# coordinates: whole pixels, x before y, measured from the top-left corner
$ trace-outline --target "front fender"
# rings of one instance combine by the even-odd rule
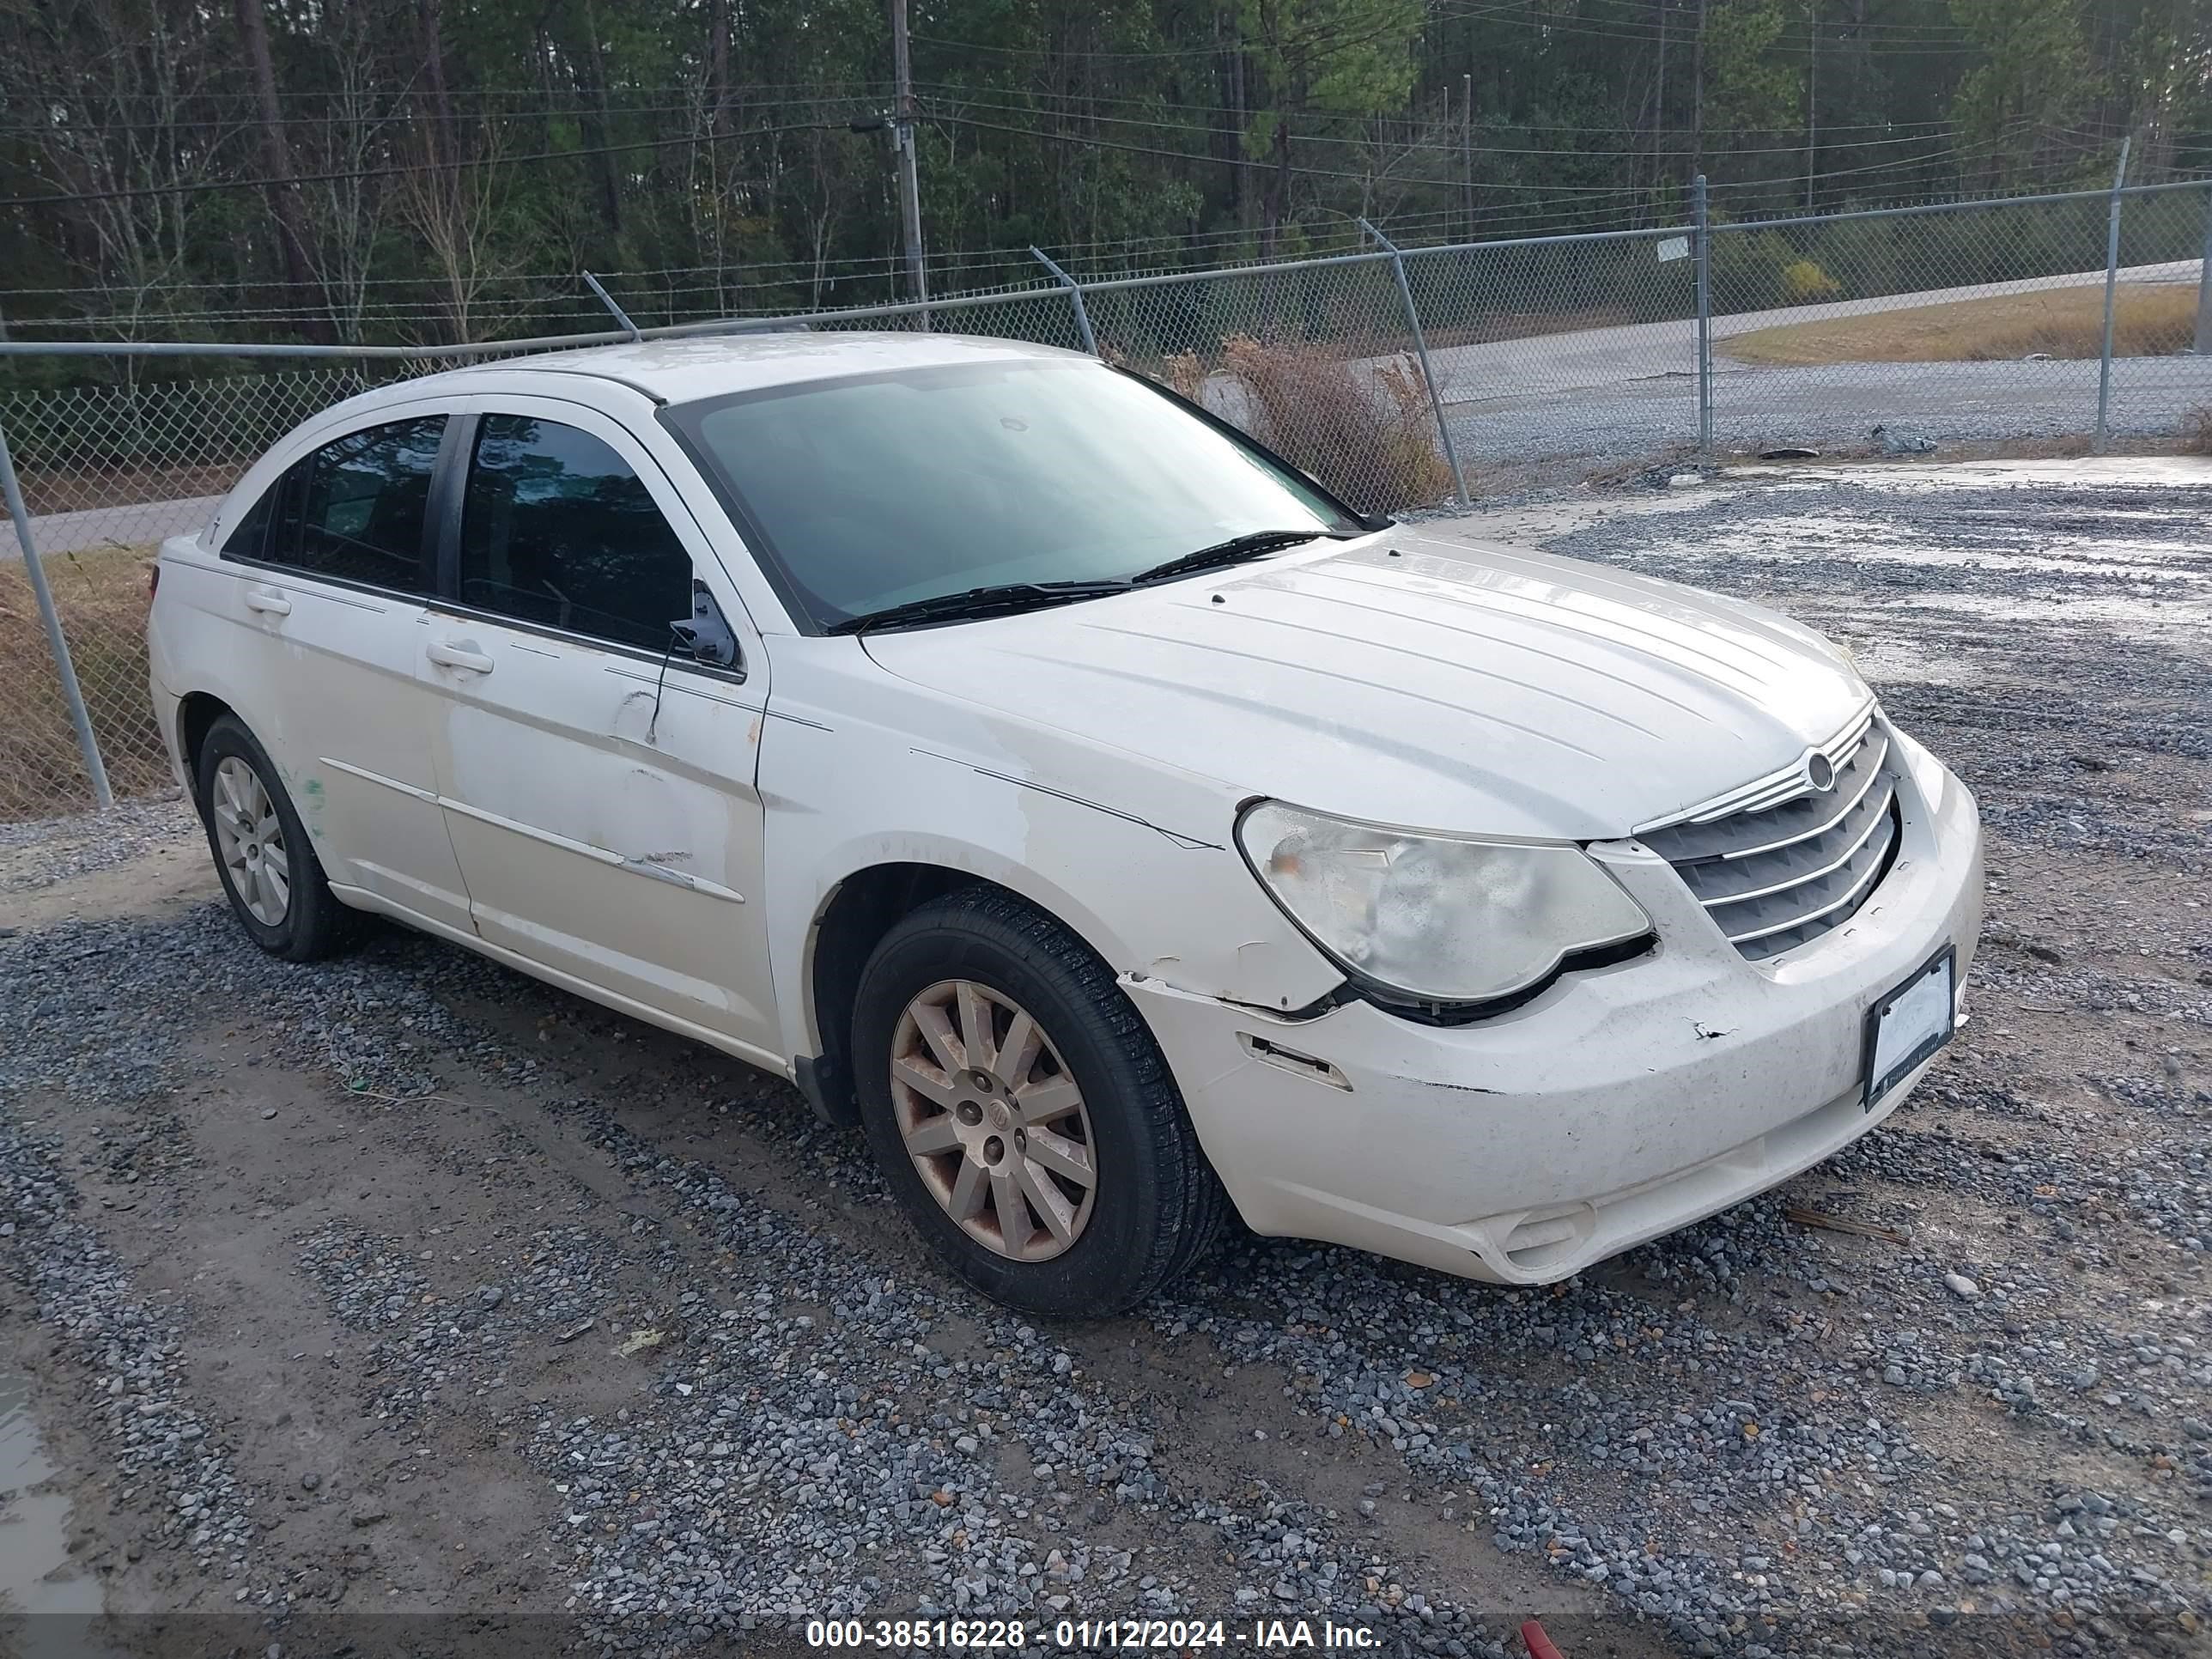
[[[919,863],[958,871],[1018,892],[1078,933],[1115,972],[1164,980],[1185,990],[1276,1010],[1305,1006],[1335,988],[1343,977],[1290,923],[1249,872],[1231,840],[1237,801],[1217,783],[1159,769],[1123,751],[1096,749],[963,704],[951,709],[922,690],[899,685],[899,726],[861,720],[792,718],[782,695],[793,678],[779,664],[778,697],[763,738],[760,785],[767,815],[765,849],[771,959],[786,1047],[793,1055],[821,1053],[809,951],[817,921],[840,885],[873,866]]]

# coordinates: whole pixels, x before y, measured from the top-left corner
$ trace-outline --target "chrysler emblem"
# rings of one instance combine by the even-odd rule
[[[1812,789],[1826,793],[1835,786],[1835,771],[1832,763],[1824,755],[1815,754],[1808,757],[1806,765],[1806,778]]]

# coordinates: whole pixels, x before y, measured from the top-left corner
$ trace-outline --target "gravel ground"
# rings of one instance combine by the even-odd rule
[[[264,961],[202,896],[124,902],[173,837],[125,855],[57,854],[48,908],[0,946],[0,1362],[22,1368],[77,1501],[72,1560],[120,1614],[227,1613],[234,1645],[301,1647],[322,1619],[517,1611],[563,1616],[562,1635],[640,1652],[726,1637],[760,1651],[810,1616],[917,1613],[1224,1618],[1334,1616],[1407,1651],[1498,1655],[1534,1613],[1571,1655],[2194,1651],[2212,1562],[2212,727],[2207,724],[2212,479],[2167,465],[1937,486],[1927,472],[1806,477],[1537,504],[1420,532],[1495,533],[1773,600],[1849,642],[1895,713],[1978,790],[1991,833],[1990,928],[1962,1036],[1917,1097],[1869,1139],[1773,1194],[1546,1291],[1502,1291],[1297,1241],[1231,1240],[1176,1295],[1124,1321],[1044,1328],[976,1302],[937,1273],[903,1229],[855,1139],[823,1132],[782,1085],[436,944],[389,932],[344,962],[301,969]]]
[[[153,849],[203,844],[200,827],[178,790],[159,799],[124,802],[105,815],[0,823],[0,896],[25,893],[140,860]]]

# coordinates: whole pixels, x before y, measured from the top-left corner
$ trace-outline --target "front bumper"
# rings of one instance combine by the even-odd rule
[[[1903,831],[1893,867],[1852,920],[1805,946],[1754,965],[1727,943],[1669,866],[1631,842],[1593,848],[1654,919],[1659,943],[1651,953],[1612,967],[1568,975],[1529,1004],[1495,1018],[1459,1027],[1425,1027],[1355,1001],[1307,1021],[1287,1020],[1133,975],[1122,981],[1163,1046],[1211,1162],[1255,1231],[1340,1243],[1474,1278],[1516,1284],[1547,1283],[1760,1192],[1829,1156],[1894,1112],[1925,1065],[1869,1113],[1861,1108],[1865,1012],[1948,941],[1962,985],[1978,936],[1983,888],[1980,830],[1972,797],[1954,777],[1932,805],[1902,768],[1896,781]]]

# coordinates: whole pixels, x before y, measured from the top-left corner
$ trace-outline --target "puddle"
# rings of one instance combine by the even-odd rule
[[[58,1471],[46,1456],[27,1407],[27,1383],[21,1375],[0,1369],[0,1649],[26,1659],[87,1653],[90,1625],[104,1608],[98,1577],[78,1567],[66,1551],[71,1507],[67,1493],[46,1490]]]
[[[1909,490],[2063,486],[2069,487],[2169,489],[2212,487],[2212,461],[2185,456],[2108,456],[2056,459],[1943,462],[1872,461],[1820,466],[1787,465],[1747,465],[1729,468],[1723,477],[1831,483],[1843,481],[1875,488]]]
[[[1603,519],[1689,511],[1711,504],[1715,491],[1707,486],[1693,489],[1577,496],[1501,508],[1480,508],[1456,516],[1421,520],[1402,533],[1437,536],[1448,539],[1494,542],[1530,547]]]
[[[1943,655],[1926,645],[1899,639],[1885,638],[1869,642],[1851,642],[1850,649],[1854,665],[1869,683],[1884,687],[1904,683],[1933,685],[1966,685],[1981,684],[1986,677],[1981,668],[1960,657]]]
[[[1806,512],[1771,521],[1740,526],[1698,526],[1696,545],[1668,550],[1677,556],[1723,562],[1801,562],[1809,556],[1842,556],[1862,564],[1894,563],[1929,569],[2012,573],[2163,586],[2179,598],[2212,597],[2212,574],[2203,544],[2075,533],[2033,526],[2009,528],[2009,545],[1983,538],[1964,546],[1956,519],[1931,533],[1919,526]],[[2201,520],[2176,513],[2163,521],[2193,532]]]
[[[1604,489],[1560,499],[1491,508],[1420,522],[1418,532],[1456,539],[1488,539],[1524,544],[1568,533],[1601,520],[1689,511],[1755,488],[1765,493],[1824,492],[1844,483],[1873,491],[1922,494],[1942,490],[2061,487],[2158,490],[2212,489],[2212,461],[2193,457],[2108,456],[2066,459],[1948,462],[1839,462],[1829,465],[1749,464],[1729,466],[1699,487],[1668,490]],[[2154,507],[2106,513],[2107,518],[2171,518],[2176,509]]]
[[[1939,612],[2037,627],[2094,628],[2124,639],[2199,653],[2212,629],[2212,567],[2200,526],[2212,501],[2212,463],[2195,458],[2129,456],[1984,462],[1735,467],[1696,489],[1596,493],[1424,522],[1419,533],[1442,540],[1487,540],[1571,550],[1574,532],[1613,519],[1646,520],[1639,547],[1669,562],[1668,572],[1697,582],[1699,571],[1824,562],[1911,573],[1909,582],[1850,582],[1852,617]],[[1933,517],[1923,512],[1884,516],[1880,497],[2051,489],[2166,492],[2160,498],[2114,504],[2108,496],[2059,514],[2039,512],[2033,495],[2018,507],[1966,498]],[[1893,644],[1873,653],[1869,665],[1893,678],[1954,684],[1964,670],[1909,645]],[[1670,517],[1724,501],[1749,510],[1698,518],[1673,531]]]

